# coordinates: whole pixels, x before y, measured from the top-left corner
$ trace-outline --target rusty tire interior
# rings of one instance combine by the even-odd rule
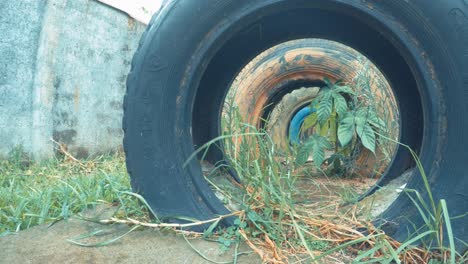
[[[332,41],[320,39],[301,39],[283,43],[268,49],[256,57],[243,68],[232,84],[225,100],[232,100],[244,121],[260,129],[265,129],[274,142],[287,153],[289,148],[288,127],[291,119],[298,109],[311,102],[318,92],[311,88],[312,92],[309,96],[304,86],[310,87],[317,86],[323,87],[325,77],[333,82],[340,81],[347,84],[354,84],[361,71],[366,71],[372,81],[369,85],[375,98],[373,99],[381,104],[377,107],[381,113],[386,112],[389,116],[381,116],[389,128],[393,122],[398,122],[398,107],[389,84],[381,72],[367,58],[357,51],[342,44]],[[360,153],[356,155],[357,166],[354,173],[368,177],[379,177],[387,168],[393,158],[396,145],[388,146],[386,161],[381,150],[377,149],[376,155],[365,149],[361,149]],[[399,127],[393,125],[390,137],[397,141],[399,140]]]

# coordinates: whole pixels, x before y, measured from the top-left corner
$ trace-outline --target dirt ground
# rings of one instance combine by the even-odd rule
[[[153,229],[145,229],[133,232],[114,243],[101,247],[83,247],[72,244],[67,240],[102,230],[99,235],[84,239],[79,241],[91,244],[109,240],[125,233],[131,229],[127,225],[102,225],[97,223],[81,220],[75,217],[66,221],[59,222],[51,226],[45,225],[36,227],[14,234],[0,237],[0,263],[213,263],[204,259],[186,242],[182,236],[168,232],[164,233]],[[375,216],[381,213],[398,195],[398,189],[407,182],[410,173],[409,171],[372,196],[365,199],[360,205],[365,206],[372,204],[372,215]],[[194,248],[210,259],[222,263],[230,263],[233,259],[234,249],[223,253],[219,248],[219,243],[211,242],[200,239],[189,240]],[[261,263],[261,259],[243,243],[239,248],[239,252],[248,252],[238,257],[238,263]],[[329,202],[334,193],[331,187],[336,187],[328,183],[319,181],[321,193],[315,193],[315,187],[306,191],[311,193],[314,199],[324,196]],[[109,219],[114,209],[107,207],[102,207],[89,211],[83,216],[90,218],[101,219]],[[323,263],[349,263],[340,257],[341,261],[337,262],[323,258]],[[340,182],[351,188],[351,182]]]
[[[46,225],[36,227],[11,235],[0,237],[0,263],[166,263],[211,263],[198,255],[182,237],[171,233],[163,233],[159,231],[148,229],[133,232],[114,243],[103,247],[83,247],[72,244],[66,240],[100,230],[104,231],[97,237],[81,240],[81,242],[92,243],[109,240],[127,232],[131,228],[125,225],[115,225],[107,226],[74,218],[67,221],[61,221],[50,227]],[[219,249],[219,243],[211,242],[200,239],[189,240],[194,247],[210,259],[220,262],[228,262],[233,260],[234,250],[223,252]],[[261,263],[259,257],[253,253],[239,256],[238,263]],[[106,219],[109,209],[105,209],[98,212],[93,212],[94,215],[99,214],[101,219]],[[252,251],[245,245],[241,245],[238,252],[248,252]]]

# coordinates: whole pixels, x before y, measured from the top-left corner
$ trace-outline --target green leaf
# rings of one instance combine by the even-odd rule
[[[311,151],[311,149],[309,145],[307,144],[305,144],[300,147],[296,157],[296,164],[300,166],[304,165],[307,161],[309,156],[309,154]]]
[[[330,117],[332,112],[333,104],[331,93],[328,89],[328,91],[325,90],[322,96],[321,100],[317,109],[317,113],[318,119],[321,124],[325,123]]]
[[[298,165],[302,165],[306,163],[311,152],[312,156],[315,166],[320,167],[325,160],[325,149],[331,149],[333,146],[328,139],[319,135],[315,134],[309,138],[309,141],[300,148],[298,154],[296,158],[296,162]]]
[[[358,130],[362,130],[364,126],[368,123],[369,116],[368,112],[369,113],[368,109],[364,107],[359,107],[361,108],[358,108],[355,114],[355,119],[356,129]]]
[[[329,149],[333,148],[333,146],[331,142],[325,137],[323,137],[317,136],[317,146],[321,148]]]
[[[317,124],[318,120],[318,117],[316,113],[312,113],[305,119],[302,126],[302,130],[304,131],[309,129],[313,127]]]
[[[258,216],[257,213],[256,213],[253,211],[249,211],[247,214],[248,218],[252,221],[254,222],[258,220]]]
[[[346,100],[343,96],[338,93],[334,93],[333,95],[335,106],[336,111],[339,116],[343,116],[348,110],[348,106]]]
[[[361,140],[364,146],[375,154],[375,152],[376,136],[374,131],[371,126],[367,123],[366,124],[361,127],[362,126],[357,126],[357,130],[356,128],[357,133]]]
[[[336,86],[338,87],[333,90],[337,93],[346,94],[354,95],[355,94],[353,90],[348,86]]]
[[[355,128],[354,117],[353,115],[348,113],[341,121],[338,128],[338,138],[340,142],[343,147],[347,146],[352,140],[355,132]]]
[[[230,247],[232,242],[231,240],[225,240],[224,239],[223,244],[225,247]]]
[[[220,219],[216,220],[218,221],[213,222],[207,230],[205,230],[204,234],[203,232],[203,237],[205,237],[205,238],[213,234],[214,229],[217,227],[220,221]],[[238,220],[238,219],[239,218],[235,219]]]
[[[327,87],[333,87],[333,83],[331,81],[328,77],[324,77],[323,80]]]
[[[314,147],[313,154],[313,160],[316,167],[320,167],[323,163],[325,159],[325,153],[323,148],[321,148],[317,143]]]
[[[329,122],[325,122],[323,125],[319,126],[316,127],[319,128],[319,133],[317,133],[321,136],[325,137],[329,135],[330,127],[330,126]]]
[[[375,111],[371,109],[369,112],[369,115],[368,122],[372,125],[378,129],[384,130],[386,127],[386,125],[384,121],[377,115]]]
[[[312,149],[312,155],[314,163],[316,167],[320,167],[323,163],[325,159],[325,152],[324,150],[328,148],[332,148],[332,144],[329,142],[327,138],[317,135],[313,135],[310,139],[310,140],[308,144]]]

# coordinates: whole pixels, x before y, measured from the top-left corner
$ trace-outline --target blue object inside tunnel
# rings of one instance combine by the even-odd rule
[[[316,111],[315,109],[310,107],[311,106],[306,106],[297,112],[291,120],[289,127],[289,135],[290,143],[292,144],[296,144],[296,145],[300,144],[300,134],[302,125],[304,121],[308,116]]]

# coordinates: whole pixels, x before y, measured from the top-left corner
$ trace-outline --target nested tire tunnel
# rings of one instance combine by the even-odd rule
[[[292,145],[299,145],[311,135],[318,132],[313,129],[302,132],[301,128],[306,117],[314,111],[310,106],[313,100],[317,98],[321,88],[325,86],[325,79],[332,83],[339,82],[353,86],[354,91],[362,104],[370,104],[374,107],[386,124],[387,129],[382,133],[398,141],[399,131],[399,118],[398,107],[391,88],[384,75],[367,58],[357,51],[347,46],[334,41],[319,39],[299,39],[282,43],[266,50],[249,62],[236,77],[229,90],[225,100],[224,116],[228,116],[234,105],[242,121],[260,130],[266,131],[277,147],[287,156]],[[357,171],[367,177],[379,176],[387,168],[395,147],[393,143],[387,145],[384,152],[378,149],[377,156],[367,150],[363,150],[356,153]]]
[[[223,1],[195,0],[168,0],[159,14],[155,15],[141,41],[139,50],[135,55],[128,79],[123,126],[125,131],[124,146],[133,188],[144,196],[159,217],[170,221],[179,216],[193,217],[201,220],[228,213],[203,178],[199,161],[195,159],[186,162],[196,148],[220,135],[220,120],[224,99],[235,78],[252,59],[271,47],[292,40],[311,38],[327,39],[344,44],[362,53],[374,63],[385,76],[393,90],[399,109],[399,140],[418,152],[436,199],[446,199],[451,217],[466,214],[468,208],[466,166],[468,159],[466,148],[468,144],[468,96],[468,2],[463,0],[357,1],[329,0],[237,0]],[[379,218],[386,220],[384,226],[386,233],[398,239],[405,239],[412,225],[420,226],[422,222],[416,208],[405,195],[401,195]],[[415,165],[406,148],[399,147],[389,167],[379,181],[381,186]],[[452,219],[453,230],[458,239],[467,241],[466,218]],[[426,195],[424,184],[416,169],[407,186]],[[222,151],[214,148],[209,154],[211,161],[222,160]]]

